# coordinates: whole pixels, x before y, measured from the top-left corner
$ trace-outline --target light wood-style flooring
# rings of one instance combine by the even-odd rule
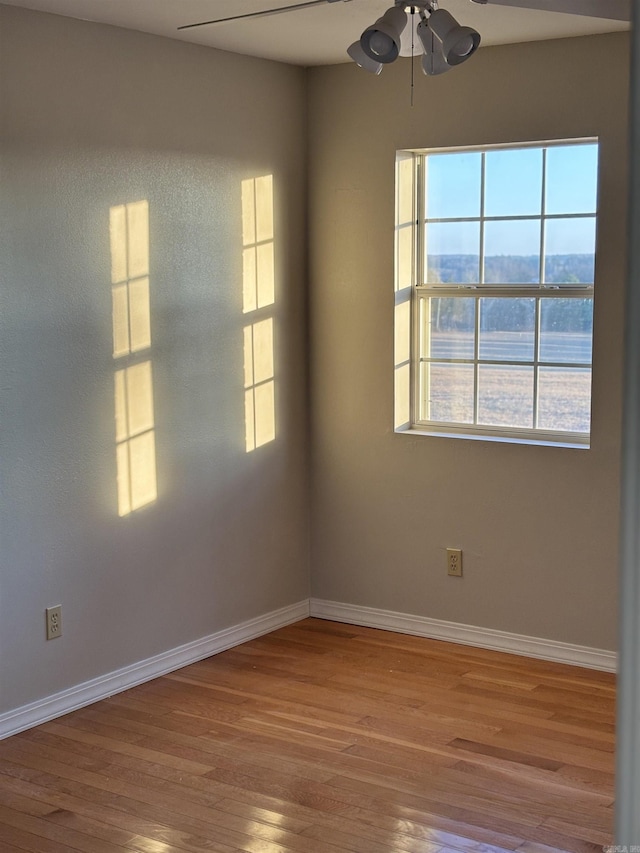
[[[612,842],[615,678],[609,674],[388,632],[308,619],[0,742],[0,852],[5,853],[124,853],[203,853],[495,853],[502,850],[536,853],[600,851]]]

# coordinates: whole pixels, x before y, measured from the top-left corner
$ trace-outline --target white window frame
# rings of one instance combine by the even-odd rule
[[[402,383],[405,390],[398,391],[398,358],[396,354],[396,431],[434,435],[583,448],[589,448],[591,432],[557,431],[535,427],[507,427],[478,423],[478,366],[494,364],[532,367],[533,373],[533,415],[535,424],[537,418],[539,368],[592,369],[593,356],[589,362],[560,362],[540,361],[540,345],[541,299],[591,299],[593,304],[595,284],[544,284],[545,222],[572,218],[595,219],[597,232],[598,211],[583,213],[546,214],[544,207],[546,155],[543,159],[542,201],[539,215],[485,216],[482,208],[480,217],[427,220],[424,209],[425,183],[424,174],[426,159],[430,154],[461,152],[488,152],[498,150],[547,149],[558,146],[591,145],[599,143],[597,137],[497,145],[456,147],[400,151],[397,155],[412,158],[413,232],[411,239],[410,336],[410,380],[408,384],[409,400],[402,403],[402,395],[407,389],[407,382]],[[484,230],[486,222],[527,220],[540,219],[540,284],[483,284],[457,285],[426,282],[425,229],[427,221],[478,221],[480,230],[480,279],[484,262]],[[421,300],[447,297],[475,299],[474,358],[451,359],[451,363],[471,364],[474,368],[474,423],[440,422],[421,417],[421,398],[424,393],[421,365],[432,360],[421,352]],[[506,298],[533,298],[535,302],[534,352],[531,360],[495,361],[479,357],[480,323],[479,300],[483,298]],[[399,280],[399,231],[408,225],[398,220],[398,201],[396,201],[396,309],[408,297]],[[397,416],[399,407],[409,412],[409,418]],[[481,179],[484,194],[485,171],[483,167]],[[592,380],[591,374],[590,397],[591,402]]]

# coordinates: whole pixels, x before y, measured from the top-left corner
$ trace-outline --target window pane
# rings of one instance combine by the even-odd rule
[[[426,218],[467,218],[480,216],[481,155],[478,151],[429,155],[426,159]]]
[[[484,282],[489,284],[504,283],[539,283],[540,235],[540,220],[518,220],[514,221],[493,221],[485,223],[484,272]]]
[[[532,361],[534,356],[535,298],[485,298],[480,300],[480,326],[479,357],[484,360],[515,361]]]
[[[592,356],[593,304],[592,298],[582,299],[541,299],[540,360],[548,362],[568,362],[590,364]]]
[[[411,226],[404,226],[398,228],[396,232],[396,289],[400,290],[411,285],[413,272],[413,231]]]
[[[460,423],[472,423],[474,412],[474,365],[442,363],[422,364],[422,380],[424,409],[423,419],[441,422]]]
[[[533,368],[523,366],[479,365],[479,380],[478,420],[481,424],[500,426],[529,428],[533,427]]]
[[[425,354],[438,359],[472,359],[474,355],[475,323],[475,310],[476,300],[472,298],[432,298],[431,303],[430,325],[431,330],[430,341],[430,352]]]
[[[542,196],[542,149],[537,148],[529,149],[492,151],[486,152],[485,203],[484,216],[504,216],[537,215],[541,214]]]
[[[573,218],[547,220],[545,230],[545,283],[593,283],[594,277],[596,222],[595,217]]]
[[[591,369],[577,369],[544,367],[539,369],[538,392],[538,427],[544,429],[588,432],[590,427],[591,385]]]
[[[411,309],[410,302],[407,300],[395,305],[394,312],[395,317],[394,330],[394,363],[396,367],[410,362],[411,354]]]
[[[414,187],[413,183],[414,169],[414,157],[405,155],[397,160],[396,167],[396,186],[397,190],[396,209],[396,222],[398,225],[411,223],[414,218]]]
[[[575,213],[595,213],[597,200],[597,175],[598,145],[593,144],[550,147],[547,151],[546,174],[545,211],[548,214]]]
[[[428,283],[449,283],[462,284],[479,282],[479,263],[480,225],[476,222],[458,222],[454,223],[435,223],[426,225],[426,259],[427,279]]]

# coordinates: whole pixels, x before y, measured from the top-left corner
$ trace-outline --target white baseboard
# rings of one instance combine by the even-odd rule
[[[0,739],[38,725],[145,682],[305,618],[309,616],[309,600],[305,600],[258,617],[105,675],[0,715]]]
[[[615,652],[537,638],[408,614],[311,598],[310,603],[310,616],[319,618],[447,641],[455,643],[489,649],[615,673],[617,656]]]
[[[311,598],[269,613],[81,684],[0,715],[0,740],[193,663],[310,616],[333,621],[370,627],[484,648],[611,672],[616,671],[616,656],[615,652],[520,635],[408,614]]]

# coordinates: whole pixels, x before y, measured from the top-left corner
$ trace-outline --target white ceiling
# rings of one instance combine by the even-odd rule
[[[301,65],[335,64],[348,61],[346,48],[360,36],[361,32],[391,5],[391,0],[356,0],[326,4],[262,18],[213,25],[182,31],[177,31],[177,26],[292,4],[297,0],[1,0],[6,4],[122,27],[231,51]],[[481,33],[483,46],[586,35],[628,29],[628,24],[604,19],[487,5],[481,6],[466,0],[443,0],[442,6],[452,13],[462,24],[474,27]]]

